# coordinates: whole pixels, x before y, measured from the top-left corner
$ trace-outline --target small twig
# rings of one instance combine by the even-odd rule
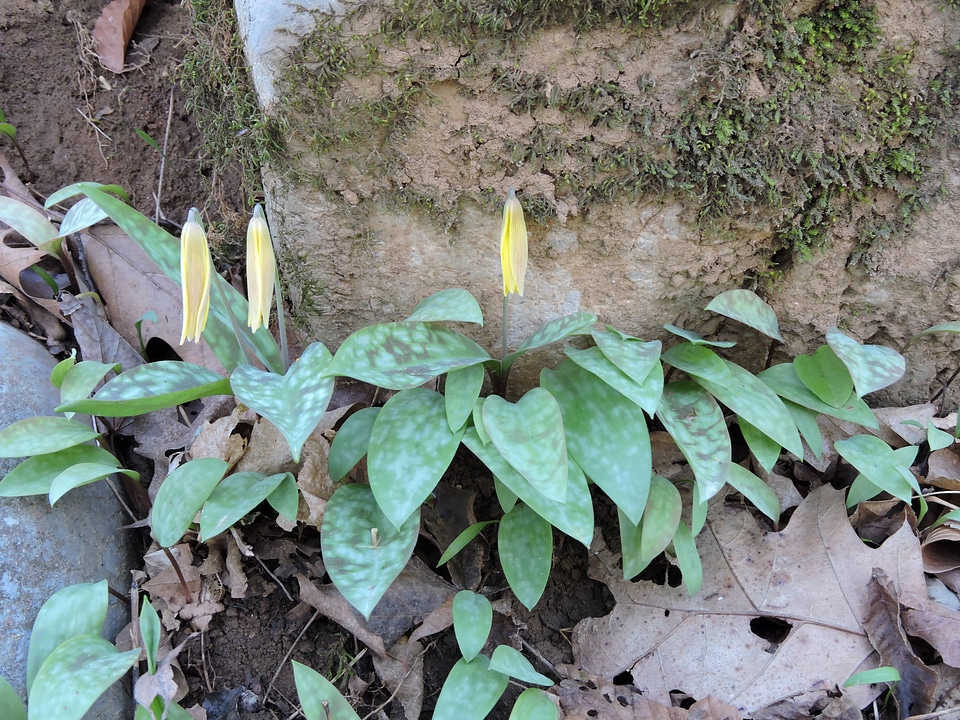
[[[906,718],[906,720],[935,720],[933,719],[944,717],[952,713],[960,713],[960,706],[955,706],[953,707],[930,713],[918,715],[913,715]]]
[[[133,512],[131,508],[127,504],[121,494],[115,486],[110,475],[105,479],[108,486],[113,493],[123,509],[134,523],[140,520]]]
[[[175,557],[169,549],[165,547],[161,548],[169,560],[178,578],[184,592],[186,603],[189,604],[193,603],[191,595],[184,577],[177,561]]]
[[[546,658],[533,646],[527,641],[524,638],[520,637],[520,641],[523,647],[538,659],[552,674],[556,675],[556,667]]]
[[[288,651],[279,664],[263,696],[262,702],[266,703],[268,697],[273,688],[274,684],[282,670],[285,664],[292,654],[296,646],[309,628],[316,619],[321,614],[319,610],[315,610],[314,614],[310,618],[291,645]]]
[[[161,153],[159,176],[156,196],[155,217],[154,223],[158,224],[162,215],[160,207],[166,158],[174,104],[174,91],[171,86],[169,97],[168,112],[164,138],[163,149]]]
[[[207,669],[207,663],[205,651],[205,633],[201,633],[201,668],[204,678],[205,685],[207,694],[213,692],[213,687],[210,681]]]
[[[944,394],[946,390],[949,386],[957,377],[960,373],[960,367],[958,367],[953,373],[948,380],[942,383],[941,389],[935,394],[931,397],[930,401],[931,403],[937,400],[940,396]]]
[[[294,601],[293,597],[282,583],[255,553],[252,557],[259,563],[261,567],[281,589],[286,597],[290,602]]]

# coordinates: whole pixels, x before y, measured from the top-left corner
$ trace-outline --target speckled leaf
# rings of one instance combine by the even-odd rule
[[[543,388],[533,388],[516,403],[511,403],[498,396],[491,396],[485,399],[482,411],[483,425],[494,446],[504,459],[515,469],[535,488],[547,497],[555,498],[562,501],[566,498],[567,474],[567,453],[562,416],[559,405],[551,393]]]
[[[269,496],[290,473],[280,473],[268,476],[262,473],[249,471],[236,473],[226,477],[217,485],[204,503],[200,519],[200,541],[206,542],[227,529],[248,514]]]
[[[731,459],[731,442],[723,415],[715,399],[700,387],[690,382],[684,381],[666,384],[657,415],[678,446],[693,470],[700,493],[700,498],[704,502],[721,490],[727,481]]]
[[[672,543],[677,562],[689,595],[695,595],[699,590],[702,584],[702,567],[694,536],[691,530],[685,523],[680,521]]]
[[[75,400],[82,400],[87,398],[110,371],[119,373],[121,368],[120,363],[112,364],[102,363],[94,361],[83,361],[74,365],[64,376],[60,385],[61,393],[61,403],[68,403]]]
[[[83,444],[71,447],[52,453],[33,456],[22,462],[0,481],[0,497],[19,497],[33,495],[48,494],[55,478],[69,468],[79,463],[98,463],[108,465],[119,466],[119,461],[107,451],[92,445]]]
[[[509,683],[508,677],[489,668],[489,661],[484,655],[479,655],[469,662],[461,658],[450,671],[441,690],[433,715],[433,720],[483,720],[492,709]]]
[[[0,196],[0,221],[12,228],[35,246],[40,246],[58,235],[57,229],[46,217],[43,213],[26,204],[5,196]]]
[[[765,434],[796,455],[802,457],[803,449],[801,440],[795,424],[789,412],[775,392],[750,372],[729,361],[724,361],[730,373],[729,379],[721,383],[710,381],[705,378],[697,377],[697,382],[735,413],[756,427],[761,428]]]
[[[284,376],[263,371],[248,365],[241,365],[231,374],[230,385],[239,400],[267,419],[280,430],[289,444],[294,461],[298,463],[303,445],[315,429],[327,408],[334,389],[334,378],[322,375],[331,363],[332,356],[323,344],[316,342],[311,344],[299,359],[293,363]]]
[[[103,638],[92,635],[77,635],[61,643],[46,659],[38,672],[28,698],[28,712],[30,717],[63,720],[82,720],[87,711],[102,694],[137,662],[141,652],[140,647],[121,654],[114,645]]]
[[[503,368],[505,373],[524,352],[557,342],[565,338],[589,333],[598,319],[594,314],[585,312],[578,312],[549,321],[524,341],[516,351],[506,356],[503,361]]]
[[[611,500],[635,522],[639,522],[646,504],[652,468],[651,450],[646,422],[642,409],[601,380],[572,362],[561,363],[554,371],[543,369],[539,381],[556,399],[561,409],[568,453],[590,479],[604,491]]]
[[[490,661],[490,669],[500,672],[524,683],[544,685],[549,687],[554,684],[552,680],[536,671],[530,661],[514,648],[507,645],[500,645],[495,648]]]
[[[734,462],[730,467],[729,484],[751,502],[758,509],[775,522],[779,521],[780,509],[779,500],[775,492],[758,477],[753,473]]]
[[[853,392],[844,405],[837,409],[823,402],[806,387],[798,377],[792,363],[783,363],[771,367],[763,371],[756,376],[782,397],[811,410],[870,428],[878,428],[879,424],[869,407]]]
[[[437,392],[423,388],[415,388],[395,394],[384,406],[374,422],[369,444],[367,467],[371,489],[384,513],[397,528],[403,525],[419,508],[433,490],[452,461],[458,447],[463,431],[452,433],[447,422],[443,397]]]
[[[76,183],[65,186],[57,190],[47,197],[44,203],[44,208],[49,210],[55,206],[62,203],[67,200],[83,193],[83,188],[88,187],[96,188],[105,193],[110,193],[119,197],[128,203],[132,202],[129,196],[121,186],[116,184],[103,184],[95,182],[85,182],[83,183]]]
[[[518,503],[501,519],[498,531],[498,549],[501,567],[509,585],[520,602],[530,611],[539,600],[546,586],[552,563],[553,540],[550,523],[527,505]]]
[[[77,400],[63,404],[57,408],[57,412],[77,412],[108,417],[121,417],[137,415],[182,404],[204,397],[231,394],[229,380],[206,368],[180,361],[161,361],[135,367],[110,380],[91,399]]]
[[[638,574],[670,544],[676,532],[680,519],[682,504],[679,492],[672,482],[660,476],[654,476],[651,482],[649,499],[641,523],[634,523],[622,513],[619,514],[624,577],[628,580]]]
[[[486,597],[467,590],[462,590],[453,597],[452,613],[455,635],[463,658],[469,662],[480,652],[486,642],[492,627],[493,613],[492,605]]]
[[[822,455],[822,438],[817,420],[818,413],[784,398],[782,399],[797,426],[801,436],[818,460]]]
[[[463,288],[452,288],[437,292],[421,301],[414,309],[407,321],[433,322],[446,321],[468,322],[483,326],[483,318],[481,308],[473,295]]]
[[[599,378],[643,409],[651,416],[655,413],[663,387],[663,373],[661,364],[656,361],[642,384],[637,383],[608,359],[598,347],[581,350],[569,347],[564,350],[570,360]]]
[[[461,429],[471,414],[481,391],[485,375],[485,371],[482,363],[454,370],[447,373],[444,386],[445,405],[447,418],[450,429],[455,432]]]
[[[97,206],[88,198],[83,198],[73,205],[64,216],[59,227],[58,236],[63,237],[86,229],[100,222],[108,217],[106,213]]]
[[[16,692],[5,678],[0,677],[0,716],[8,720],[27,720],[27,715],[26,708]]]
[[[84,443],[99,437],[99,433],[88,426],[74,420],[61,417],[45,416],[38,416],[20,420],[0,430],[0,458],[13,458],[52,453]]]
[[[295,683],[302,710],[306,720],[360,720],[359,716],[336,688],[320,674],[308,667],[296,661],[292,661]]]
[[[475,429],[471,427],[465,432],[462,441],[492,472],[501,485],[505,486],[555,527],[588,547],[592,541],[594,526],[593,505],[585,477],[581,469],[572,460],[568,466],[567,498],[565,503],[545,496],[534,488],[514,469],[501,456],[492,445],[486,445],[481,442]]]
[[[712,311],[743,323],[776,340],[783,341],[779,331],[778,321],[775,313],[770,306],[752,291],[744,289],[737,289],[724,292],[717,296],[707,305],[706,309]]]
[[[153,535],[162,547],[171,547],[179,541],[193,522],[201,508],[229,468],[228,462],[215,458],[200,458],[186,462],[169,473],[158,490],[151,513],[151,524]]]
[[[670,348],[663,353],[662,360],[668,364],[691,375],[722,383],[729,380],[729,372],[723,360],[714,352],[706,346],[689,343],[680,343]]]
[[[29,693],[40,669],[47,657],[64,641],[76,635],[97,635],[101,632],[106,616],[108,604],[108,589],[106,579],[96,583],[84,583],[67,586],[55,592],[41,607],[36,617],[30,637],[26,669],[26,686]]]
[[[52,482],[49,493],[49,501],[52,506],[65,494],[71,490],[97,481],[117,473],[121,473],[135,480],[139,479],[139,473],[120,467],[113,463],[83,462],[74,465],[62,471]]]
[[[346,476],[368,452],[370,438],[375,420],[380,412],[380,407],[368,407],[358,411],[348,417],[337,432],[330,447],[328,462],[329,475],[333,482],[338,482]]]
[[[697,345],[704,345],[722,348],[729,348],[735,346],[737,342],[731,341],[713,341],[707,340],[702,336],[694,331],[686,330],[670,324],[665,324],[663,327],[669,332],[690,342]]]
[[[482,408],[486,398],[480,396],[476,401],[472,411],[473,426],[476,430],[478,436],[484,445],[489,444],[491,441],[483,426],[482,415]]]
[[[661,353],[662,345],[660,341],[645,342],[637,338],[621,333],[613,328],[608,328],[608,332],[596,332],[592,334],[594,341],[606,358],[636,383],[643,385],[659,358]]]
[[[917,446],[910,446],[901,449],[902,452],[895,451],[885,442],[876,436],[863,434],[854,436],[834,443],[835,450],[875,486],[908,503],[913,493],[921,494],[918,482],[909,470],[918,450]]]
[[[519,695],[512,709],[508,720],[558,720],[559,710],[546,692],[536,688],[528,688]]]
[[[844,364],[829,346],[823,345],[812,355],[800,355],[794,358],[793,365],[798,377],[804,385],[822,401],[833,407],[841,407],[849,397],[854,388],[852,377]]]
[[[367,619],[390,585],[402,570],[411,556],[419,533],[420,519],[419,509],[411,515],[398,530],[383,513],[367,485],[351,484],[339,488],[327,503],[321,527],[321,548],[325,566],[334,584],[352,606]]]
[[[295,522],[297,518],[299,503],[299,491],[296,483],[296,479],[291,472],[283,473],[283,478],[275,490],[268,495],[266,499],[271,507],[290,522]]]
[[[877,345],[862,345],[836,328],[829,328],[826,333],[827,343],[848,369],[855,385],[857,393],[860,397],[893,384],[903,376],[906,366],[904,358],[893,349]]]
[[[444,372],[490,360],[489,354],[472,340],[449,329],[421,322],[398,322],[369,326],[350,335],[338,349],[327,371],[328,375],[347,376],[392,390],[402,390],[416,387]]]
[[[754,457],[763,469],[769,472],[779,459],[781,452],[781,445],[759,430],[753,425],[742,418],[738,418],[738,424],[744,439]],[[791,411],[791,420],[794,416]]]

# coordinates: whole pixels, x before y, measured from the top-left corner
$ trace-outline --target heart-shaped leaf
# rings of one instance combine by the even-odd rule
[[[0,481],[0,497],[19,497],[33,495],[48,494],[55,478],[68,469],[80,463],[96,463],[118,467],[120,462],[107,451],[92,445],[77,445],[52,453],[33,456],[22,462]]]
[[[295,683],[302,710],[307,720],[360,720],[359,716],[336,688],[320,674],[308,667],[296,661],[292,661]]]
[[[557,720],[560,713],[548,694],[538,688],[528,688],[519,695],[514,705],[508,720]]]
[[[793,363],[782,363],[766,369],[756,376],[782,397],[810,410],[875,429],[880,426],[871,409],[853,392],[842,407],[835,408],[822,401],[804,385],[797,375]]]
[[[228,462],[215,458],[198,458],[181,465],[168,474],[158,490],[151,513],[152,533],[162,547],[171,547],[179,542],[214,489],[221,480],[229,468]]]
[[[844,364],[829,346],[820,346],[813,355],[800,355],[793,359],[794,368],[800,381],[821,400],[833,407],[840,407],[846,402],[854,388],[852,377]]]
[[[604,356],[635,382],[640,385],[644,383],[660,357],[662,345],[660,341],[645,342],[637,338],[623,334],[613,328],[608,328],[607,332],[593,333],[592,337]]]
[[[139,473],[119,467],[112,463],[106,464],[96,462],[75,464],[61,472],[52,482],[49,493],[50,504],[54,505],[60,498],[70,490],[92,483],[117,473],[121,473],[135,480],[139,479]]]
[[[471,414],[481,391],[485,375],[485,371],[482,363],[453,370],[447,373],[444,388],[445,403],[447,418],[451,431],[455,432],[461,429]]]
[[[770,306],[752,291],[744,289],[736,289],[724,292],[717,296],[707,305],[706,309],[738,321],[747,325],[776,340],[784,341],[780,334],[776,314]]]
[[[545,369],[540,374],[541,385],[549,391],[560,405],[568,453],[591,479],[635,522],[639,522],[646,504],[652,468],[652,458],[646,419],[641,408],[595,376],[568,360],[552,371]]]
[[[388,400],[375,420],[369,443],[367,467],[371,489],[380,507],[396,528],[400,527],[415,513],[434,489],[452,461],[464,430],[453,433],[448,426],[443,397],[437,392],[423,388],[415,388],[398,393]]]
[[[282,376],[260,370],[249,365],[241,365],[231,374],[230,385],[239,400],[267,419],[280,430],[289,444],[294,461],[298,463],[303,445],[317,426],[328,406],[334,387],[334,378],[322,374],[328,367],[333,359],[329,351],[322,343],[312,343],[298,360],[292,364],[286,374]]]
[[[509,681],[508,677],[489,668],[489,661],[484,655],[479,655],[469,662],[461,658],[450,671],[441,690],[433,715],[433,720],[483,720],[493,708],[507,686]]]
[[[774,522],[779,522],[780,508],[779,500],[775,492],[758,477],[754,473],[733,462],[730,467],[729,484],[751,502],[756,507]]]
[[[381,510],[368,486],[353,484],[340,487],[327,503],[321,527],[321,547],[325,566],[336,587],[352,606],[367,619],[389,586],[402,570],[411,556],[419,533],[420,515],[417,509],[398,530]]]
[[[13,458],[54,453],[89,441],[99,436],[99,433],[88,426],[74,420],[62,417],[38,416],[24,419],[13,423],[0,431],[0,458]]]
[[[449,321],[474,323],[483,326],[482,312],[479,304],[471,293],[461,288],[452,288],[437,292],[421,301],[414,309],[406,321],[434,322]]]
[[[26,708],[14,689],[5,678],[0,677],[0,715],[7,720],[27,720],[27,715]]]
[[[137,415],[182,404],[204,397],[230,394],[229,380],[206,368],[180,361],[161,361],[135,367],[110,380],[92,398],[65,403],[57,408],[57,412],[77,412],[108,417],[123,417]]]
[[[218,484],[203,505],[200,521],[200,541],[205,542],[227,529],[248,514],[269,496],[290,473],[281,473],[269,476],[257,472],[239,472],[226,477]]]
[[[565,338],[577,335],[588,334],[597,320],[596,316],[590,313],[578,312],[552,320],[546,323],[525,341],[521,345],[516,351],[507,355],[502,361],[502,372],[507,373],[514,362],[525,352],[556,342]]]
[[[498,531],[498,548],[501,566],[508,583],[519,601],[530,611],[538,602],[546,586],[552,562],[553,539],[550,523],[525,504],[517,503],[501,520]]]
[[[639,384],[608,359],[598,347],[581,350],[568,347],[564,351],[570,360],[599,378],[643,409],[651,416],[656,412],[663,386],[663,373],[661,364],[656,361],[643,383]]]
[[[368,407],[357,411],[346,419],[338,430],[330,447],[328,459],[328,469],[331,480],[336,483],[343,479],[367,453],[374,423],[381,409],[377,407]]]
[[[527,683],[543,685],[548,687],[554,684],[552,680],[536,671],[530,661],[514,648],[506,645],[500,645],[495,648],[490,661],[490,669],[495,670],[518,680]]]
[[[698,333],[680,328],[671,324],[665,324],[663,327],[669,332],[690,342],[697,345],[705,345],[714,347],[727,348],[735,346],[737,342],[731,341],[713,341],[707,340]]]
[[[545,496],[562,500],[566,499],[567,473],[567,453],[563,422],[560,407],[551,393],[543,388],[533,388],[516,403],[511,403],[498,396],[491,396],[485,399],[482,411],[483,426],[498,452],[515,469],[535,488]]]
[[[453,600],[452,613],[455,633],[463,658],[469,662],[480,652],[486,642],[492,627],[493,611],[488,598],[468,590],[462,590],[455,595]]]
[[[862,345],[836,328],[829,328],[826,333],[827,343],[847,368],[853,380],[857,393],[860,397],[893,384],[903,376],[906,368],[905,359],[893,349],[877,345]]]
[[[681,343],[673,346],[663,353],[662,360],[670,365],[691,375],[722,383],[729,379],[729,372],[723,360],[707,346],[690,343]]]

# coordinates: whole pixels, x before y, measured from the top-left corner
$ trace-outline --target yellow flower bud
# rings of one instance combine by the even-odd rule
[[[528,256],[527,235],[522,208],[512,187],[504,206],[501,234],[501,260],[503,276],[503,289],[505,297],[511,292],[522,296]]]
[[[181,281],[183,304],[183,324],[180,345],[189,340],[199,343],[209,311],[212,274],[212,264],[206,235],[200,223],[198,211],[194,208],[189,211],[188,218],[181,231]]]
[[[262,326],[268,326],[276,276],[276,260],[269,231],[262,208],[259,204],[255,206],[253,216],[248,225],[247,234],[247,282],[249,311],[248,312],[248,326],[255,332]]]

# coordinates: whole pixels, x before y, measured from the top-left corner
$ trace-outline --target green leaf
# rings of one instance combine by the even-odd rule
[[[822,438],[817,420],[818,413],[784,398],[784,403],[791,415],[803,439],[814,454],[819,459],[822,455]]]
[[[531,663],[518,651],[508,645],[500,645],[495,648],[490,660],[489,668],[525,683],[544,685],[549,687],[554,684],[551,679],[536,671]]]
[[[624,579],[628,580],[638,574],[670,544],[676,532],[680,519],[682,504],[679,492],[671,481],[656,475],[651,479],[650,494],[641,523],[635,523],[621,511],[619,518],[620,524]]]
[[[765,515],[775,522],[779,521],[780,511],[779,499],[772,489],[753,473],[736,463],[732,463],[730,467],[729,484],[746,498]]]
[[[135,480],[139,479],[139,473],[119,467],[112,463],[106,464],[96,462],[75,464],[61,472],[51,483],[49,494],[50,505],[54,505],[64,494],[71,490],[100,480],[116,473],[121,473]]]
[[[0,133],[2,133],[14,140],[16,139],[16,128],[12,124],[4,122],[0,122]]]
[[[852,378],[846,367],[829,346],[820,346],[813,355],[800,355],[793,359],[793,365],[799,379],[809,389],[822,401],[833,407],[843,407],[854,388]]]
[[[7,720],[27,720],[27,715],[26,708],[16,692],[5,678],[0,677],[0,715]]]
[[[133,201],[120,185],[112,184],[104,184],[93,182],[86,182],[84,183],[75,183],[64,187],[56,191],[48,196],[44,204],[44,209],[50,209],[66,200],[76,196],[82,194],[84,187],[91,187],[96,188],[105,193],[111,193],[119,197],[129,204]]]
[[[108,602],[108,589],[106,579],[96,583],[84,583],[67,586],[54,593],[40,608],[30,636],[26,670],[26,686],[29,694],[39,671],[47,658],[61,643],[74,636],[81,635],[98,635],[101,631],[106,617]]]
[[[907,344],[907,348],[920,338],[928,335],[942,332],[953,333],[960,333],[960,321],[954,321],[939,324],[932,326],[910,338]]]
[[[321,528],[321,546],[325,567],[336,587],[352,606],[368,619],[380,599],[411,557],[419,533],[420,515],[418,510],[397,530],[381,510],[368,486],[352,484],[339,488],[327,503]]]
[[[480,651],[486,642],[492,627],[493,611],[488,598],[468,590],[462,590],[455,595],[453,600],[452,611],[455,635],[463,657],[469,663]]]
[[[519,497],[494,474],[494,482],[495,490],[499,504],[503,513],[509,512],[518,501]],[[524,483],[526,482],[523,478],[505,463],[499,455],[496,455],[506,468]],[[541,495],[531,488],[531,492],[539,496]]]
[[[55,478],[72,466],[83,463],[97,463],[105,465],[119,466],[119,461],[107,451],[92,445],[77,445],[52,453],[33,456],[22,462],[0,481],[0,497],[19,497],[33,495],[48,494]]]
[[[713,397],[701,388],[690,382],[683,381],[671,383],[665,386],[657,416],[674,440],[692,468],[700,491],[700,498],[704,502],[721,490],[727,481],[731,459],[731,442],[722,412]]]
[[[70,356],[58,362],[51,373],[50,380],[55,387],[60,388],[66,375],[76,363],[76,350]]]
[[[445,404],[447,419],[451,431],[455,432],[461,429],[471,414],[481,391],[485,375],[484,365],[479,364],[453,370],[447,373],[444,388]]]
[[[930,528],[937,527],[949,521],[960,522],[960,509],[955,509],[939,517]]]
[[[126,673],[138,660],[141,650],[137,648],[121,654],[114,645],[102,638],[92,635],[76,635],[61,643],[46,659],[37,674],[28,699],[30,717],[64,720],[81,720],[92,705],[112,684]]]
[[[525,504],[517,504],[501,519],[498,534],[498,547],[501,566],[508,583],[519,601],[530,611],[539,600],[546,586],[552,562],[553,539],[550,523]]]
[[[251,512],[272,493],[290,473],[280,473],[268,476],[262,473],[251,471],[235,473],[224,478],[215,488],[203,505],[200,521],[200,541],[206,542],[227,529]]]
[[[415,388],[398,393],[388,400],[375,420],[370,439],[367,464],[370,486],[379,506],[395,527],[400,527],[415,513],[434,489],[452,461],[460,442],[463,431],[451,432],[447,421],[443,396],[436,392],[425,388]]]
[[[357,411],[348,417],[337,432],[330,447],[328,461],[328,469],[331,480],[335,483],[343,479],[367,453],[374,423],[381,410],[377,407],[368,407]]]
[[[469,662],[461,658],[451,670],[442,687],[433,715],[433,720],[483,720],[492,709],[509,683],[508,677],[489,668],[489,661],[484,655],[479,655]]]
[[[824,403],[805,386],[799,378],[792,363],[783,363],[771,367],[763,371],[756,376],[781,397],[816,412],[874,429],[878,428],[879,424],[869,407],[853,392],[842,407],[836,408]]]
[[[135,367],[108,381],[92,398],[65,403],[57,408],[57,412],[77,412],[109,417],[121,417],[144,414],[153,411],[183,404],[203,397],[232,394],[229,380],[206,368],[181,361],[161,361]]]
[[[835,442],[834,447],[841,456],[877,487],[904,501],[909,503],[913,492],[920,494],[919,484],[909,470],[918,450],[917,446],[909,446],[896,451],[875,435],[854,435],[847,439]]]
[[[656,365],[661,353],[662,345],[660,341],[645,342],[636,338],[623,334],[612,328],[608,328],[608,332],[596,332],[591,335],[603,355],[621,371],[639,385],[643,385]]]
[[[698,333],[680,328],[671,324],[665,324],[663,327],[669,332],[690,342],[696,345],[705,345],[713,347],[728,348],[735,346],[737,342],[731,341],[710,341],[705,339]]]
[[[156,664],[162,633],[160,617],[150,602],[148,597],[144,596],[142,602],[139,620],[139,627],[148,665],[148,674],[156,674]]]
[[[58,237],[65,237],[71,234],[79,232],[93,226],[107,218],[107,214],[88,198],[83,198],[72,206],[61,221],[58,233]]]
[[[449,321],[474,323],[483,326],[482,312],[479,304],[471,293],[464,289],[458,288],[452,288],[437,292],[421,301],[406,321],[434,322]]]
[[[520,498],[556,528],[589,547],[593,537],[594,523],[592,500],[582,470],[572,460],[568,465],[568,478],[566,503],[547,497],[537,490],[500,455],[492,445],[486,445],[481,442],[475,428],[470,427],[461,440],[491,471],[499,482]],[[502,497],[498,487],[498,497]]]
[[[579,312],[549,321],[524,341],[516,351],[507,355],[503,360],[502,367],[502,372],[506,373],[517,359],[524,353],[530,350],[545,346],[566,338],[589,333],[597,318],[593,313]]]
[[[689,343],[680,343],[668,349],[662,356],[663,361],[686,373],[720,383],[727,382],[730,374],[723,360],[714,352],[706,346]]]
[[[58,230],[47,218],[43,213],[21,202],[5,196],[0,196],[0,222],[4,223],[13,229],[34,245],[38,247],[58,236]]]
[[[92,361],[83,361],[76,364],[65,373],[60,385],[61,393],[61,403],[68,403],[75,400],[85,400],[109,372],[119,372],[121,367],[119,363],[109,364]]]
[[[135,128],[135,133],[143,140],[149,145],[162,155],[163,153],[161,148],[157,141],[152,138],[147,132],[139,128]]]
[[[770,472],[779,459],[781,452],[781,445],[759,430],[753,425],[742,418],[738,418],[738,424],[744,439],[753,456],[764,470]],[[791,411],[791,420],[794,416]]]
[[[443,553],[440,559],[437,563],[436,567],[440,567],[451,560],[455,556],[475,538],[479,535],[482,530],[489,525],[494,524],[499,521],[490,520],[473,523],[460,533],[450,544]]]
[[[186,462],[169,473],[158,490],[151,513],[153,535],[162,547],[171,547],[179,542],[214,489],[221,480],[229,468],[228,462],[215,458],[201,458]]]
[[[827,343],[847,368],[853,380],[857,393],[860,397],[893,384],[903,376],[906,366],[904,358],[893,349],[877,345],[862,345],[836,328],[828,328],[826,335]]]
[[[320,674],[308,667],[296,661],[292,661],[295,683],[302,710],[306,720],[360,720],[358,715],[346,700],[334,686]]]
[[[694,536],[689,527],[682,520],[678,526],[672,542],[678,565],[687,588],[688,594],[692,596],[698,592],[702,584],[702,567]]]
[[[843,687],[849,687],[857,685],[866,685],[878,683],[893,683],[901,681],[901,676],[896,668],[888,666],[884,666],[873,669],[853,674],[843,683]]]
[[[297,518],[299,503],[299,492],[295,478],[291,472],[283,473],[283,478],[275,490],[265,498],[274,510],[291,522],[295,522]]]
[[[0,458],[13,458],[54,453],[90,441],[100,434],[88,426],[74,420],[61,417],[37,416],[18,421],[0,430]]]
[[[783,338],[780,334],[776,314],[770,306],[752,291],[741,289],[737,289],[724,292],[717,296],[707,305],[706,309],[712,311],[743,323],[776,340],[783,342]]]
[[[563,501],[566,497],[567,487],[567,451],[562,417],[560,407],[551,393],[543,388],[533,388],[516,403],[511,403],[498,396],[489,396],[484,402],[482,412],[483,427],[500,455],[543,495]]]
[[[555,704],[545,692],[536,688],[529,688],[520,694],[514,705],[508,720],[558,720],[559,712]]]
[[[476,430],[478,436],[484,445],[490,444],[491,441],[483,426],[482,415],[482,408],[486,398],[480,396],[476,401],[473,408],[472,415],[473,426]]]
[[[638,384],[630,377],[623,372],[606,357],[598,347],[583,350],[565,348],[565,353],[571,361],[598,377],[643,409],[652,416],[658,406],[663,387],[663,373],[661,364],[657,361],[642,384]]]
[[[940,429],[934,426],[932,422],[928,419],[926,428],[928,445],[931,452],[951,446],[954,442],[955,438],[951,434]]]
[[[316,342],[310,345],[300,358],[291,365],[284,376],[260,370],[249,365],[241,365],[234,370],[230,379],[230,385],[239,400],[267,419],[280,430],[289,444],[294,462],[299,462],[303,444],[316,428],[326,410],[333,393],[335,379],[322,374],[332,361],[332,355],[322,343]]]
[[[562,414],[567,451],[585,473],[634,522],[639,522],[646,504],[652,469],[652,457],[646,421],[642,409],[595,376],[571,362],[563,362],[553,371],[541,370],[540,383],[555,397]]]

